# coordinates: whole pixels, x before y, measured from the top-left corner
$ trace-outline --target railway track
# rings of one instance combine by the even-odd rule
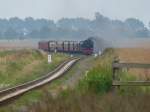
[[[25,93],[26,92],[31,91],[31,90],[39,87],[51,82],[56,79],[63,75],[66,72],[70,69],[73,65],[74,64],[79,60],[78,58],[74,58],[64,62],[60,65],[53,71],[42,77],[41,77],[38,79],[22,84],[15,87],[10,88],[0,91],[0,105],[2,105],[7,102],[8,102],[12,99],[14,99],[18,96],[20,96],[20,95]]]

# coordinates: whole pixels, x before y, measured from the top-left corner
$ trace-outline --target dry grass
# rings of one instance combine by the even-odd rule
[[[119,49],[115,49],[115,52],[118,57],[119,55],[119,59],[123,62],[127,62],[140,63],[150,63],[150,48],[117,48]],[[150,78],[150,69],[131,69],[128,71],[132,74],[134,74],[140,78],[138,79],[144,79],[149,80]]]
[[[150,95],[147,94],[143,95],[137,94],[139,95],[131,96],[126,96],[110,93],[105,94],[101,96],[98,95],[93,93],[89,93],[82,95],[73,91],[68,91],[70,92],[60,96],[59,96],[56,98],[52,98],[50,94],[48,93],[46,93],[42,102],[39,102],[29,106],[29,107],[27,110],[30,112],[149,112],[150,110],[150,105],[149,107],[150,101]]]
[[[121,60],[122,61],[129,62],[133,62],[146,63],[150,63],[150,49],[148,48],[119,48],[121,49],[117,49],[115,50],[117,54]]]
[[[145,92],[140,91],[139,89],[129,88],[130,89],[126,92],[122,94],[115,92],[110,91],[104,94],[101,94],[101,95],[94,92],[89,91],[91,90],[86,91],[86,93],[82,93],[81,91],[71,90],[67,90],[60,92],[60,93],[57,97],[53,98],[51,94],[49,92],[45,91],[45,95],[43,97],[42,101],[39,102],[28,106],[29,107],[26,111],[33,112],[78,112],[149,112],[150,110],[150,94]],[[105,65],[103,64],[109,63],[110,65],[110,54],[107,55],[104,55],[104,58],[97,60],[97,63],[96,61],[95,66],[99,66],[99,64]],[[101,72],[101,68],[97,68],[100,69]]]
[[[22,83],[32,80],[33,80],[45,74],[55,68],[58,64],[67,59],[67,56],[60,54],[53,54],[52,59],[53,57],[53,62],[50,64],[47,63],[47,54],[42,54],[41,52],[34,50],[29,49],[27,50],[16,50],[4,51],[0,51],[0,83],[2,86],[0,89],[2,89],[9,86],[13,86]]]
[[[14,112],[40,112],[150,112],[150,95],[148,92],[144,92],[140,90],[137,88],[129,88],[126,90],[128,91],[114,92],[110,90],[104,94],[100,94],[92,91],[88,89],[87,91],[83,92],[82,93],[82,89],[77,87],[69,89],[61,90],[54,98],[53,96],[49,90],[50,89],[43,89],[44,96],[43,94],[42,97],[40,101],[31,103],[27,103],[25,104],[27,105],[20,109],[15,108],[15,106],[12,106],[11,111]],[[95,59],[94,63],[95,67],[97,66],[98,68],[96,69],[100,69],[100,73],[102,72],[102,68],[99,68],[100,65],[105,66],[106,64],[111,65],[112,52],[111,52],[104,55],[100,58]],[[33,101],[33,97],[29,97],[32,99]],[[102,73],[105,74],[106,71]]]
[[[0,40],[0,50],[3,49],[1,50],[5,49],[3,50],[12,49],[17,49],[32,48],[36,48],[37,50],[38,46],[38,41],[34,40]]]

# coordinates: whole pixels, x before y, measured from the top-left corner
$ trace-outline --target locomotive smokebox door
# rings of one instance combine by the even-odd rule
[[[52,58],[51,54],[48,54],[48,63],[51,63],[52,62]]]

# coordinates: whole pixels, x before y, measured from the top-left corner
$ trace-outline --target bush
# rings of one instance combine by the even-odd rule
[[[99,66],[92,69],[92,70],[87,73],[86,77],[82,80],[81,80],[79,84],[80,90],[84,90],[85,92],[88,91],[99,93],[104,93],[109,91],[111,87],[112,83],[111,68],[106,66],[102,67],[103,66]]]

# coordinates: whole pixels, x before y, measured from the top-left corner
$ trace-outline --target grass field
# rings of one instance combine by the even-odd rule
[[[75,66],[73,66],[73,68],[62,77],[59,79],[58,79],[50,84],[36,90],[34,90],[25,94],[17,100],[12,104],[5,106],[0,109],[0,112],[3,111],[3,112],[12,111],[17,111],[21,109],[21,110],[25,108],[27,107],[25,106],[31,105],[37,102],[42,101],[42,98],[46,95],[44,94],[49,93],[53,96],[56,96],[56,94],[58,95],[61,91],[67,88],[74,88],[78,83],[81,78],[84,77],[85,72],[88,70],[92,69],[92,68],[95,64],[97,60],[97,59],[92,56],[88,56],[88,57],[85,56],[84,58],[75,64]]]
[[[0,81],[1,89],[4,88],[13,86],[18,84],[25,83],[25,82],[33,80],[45,74],[53,69],[59,64],[63,61],[67,59],[67,55],[59,54],[53,54],[52,57],[53,62],[50,64],[47,63],[47,55],[46,53],[42,53],[36,50],[12,50],[8,51],[0,51]]]
[[[116,112],[114,111],[121,112],[149,112],[150,110],[150,105],[149,107],[150,99],[150,93],[147,91],[143,91],[142,87],[122,87],[117,91],[112,91],[111,84],[112,79],[111,78],[112,72],[111,65],[114,55],[115,57],[114,50],[111,49],[106,51],[103,55],[94,59],[92,69],[90,69],[88,73],[84,74],[82,78],[77,85],[73,88],[65,89],[61,91],[60,90],[57,96],[53,97],[50,92],[46,90],[44,95],[43,96],[41,101],[28,106],[27,110],[29,110],[29,112],[79,112]],[[128,73],[126,79],[130,79],[131,78]]]
[[[119,48],[121,49],[117,48],[119,49],[115,49],[116,54],[118,55],[121,61],[129,62],[133,62],[146,63],[150,63],[150,49],[148,48]]]
[[[28,93],[24,95],[13,103],[1,109],[0,108],[0,112],[5,112],[9,111],[16,112],[24,111],[31,112],[116,112],[114,111],[121,112],[149,112],[150,110],[150,93],[149,91],[145,91],[145,87],[121,87],[116,91],[115,92],[111,85],[112,79],[112,67],[111,69],[113,59],[115,56],[117,50],[117,56],[120,52],[121,53],[118,49],[116,50],[112,49],[107,49],[102,56],[98,56],[97,58],[89,57],[85,57],[85,59],[79,62],[63,77],[51,84],[50,86],[48,85],[38,90],[33,91]],[[126,77],[122,77],[123,79],[130,80],[135,78],[130,75],[130,73],[126,73]],[[75,87],[69,86],[73,83],[74,83],[73,79],[77,79],[75,82]],[[55,96],[53,94],[54,90],[59,90]],[[77,77],[80,76],[80,78]]]
[[[150,64],[150,48],[121,48],[119,49],[115,49],[115,52],[117,56],[119,56],[120,61],[125,62],[141,63],[146,63]],[[134,75],[139,77],[139,79],[143,79],[148,80],[150,79],[150,69],[131,69],[128,71],[132,74],[134,74]]]

